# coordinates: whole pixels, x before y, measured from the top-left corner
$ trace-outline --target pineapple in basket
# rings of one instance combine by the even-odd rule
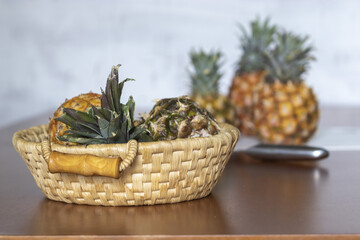
[[[50,140],[56,143],[68,145],[85,144],[125,143],[131,139],[135,139],[139,141],[150,141],[151,137],[147,134],[146,129],[142,126],[137,126],[134,117],[135,102],[131,96],[126,104],[120,103],[120,100],[124,83],[133,79],[126,79],[119,83],[118,78],[118,70],[121,65],[113,66],[110,74],[107,80],[105,91],[102,90],[102,94],[90,93],[80,95],[68,100],[59,107],[50,121],[49,126],[49,130]]]
[[[308,37],[301,37],[288,32],[283,32],[276,35],[275,44],[274,48],[266,54],[266,63],[268,74],[265,80],[258,89],[254,97],[255,105],[254,110],[255,124],[259,138],[264,142],[274,143],[297,144],[305,143],[314,133],[317,126],[319,115],[318,103],[312,89],[306,85],[303,79],[303,75],[308,68],[310,61],[315,59],[311,54],[313,47],[307,44]]]
[[[68,130],[69,130],[65,123],[63,123],[59,121],[55,121],[56,118],[60,117],[64,113],[63,109],[66,108],[70,108],[78,111],[82,111],[84,112],[92,106],[99,107],[100,105],[101,100],[101,96],[102,95],[95,93],[90,92],[85,94],[81,94],[78,96],[74,97],[69,100],[67,100],[57,109],[49,123],[49,133],[51,137],[51,141],[57,143],[62,144],[66,144],[66,143],[58,140],[57,137],[62,135]]]
[[[247,135],[255,135],[255,131],[253,105],[253,100],[254,92],[261,82],[262,83],[266,74],[264,59],[264,52],[269,49],[269,48],[273,42],[274,35],[276,31],[276,27],[269,24],[269,18],[262,22],[258,19],[250,23],[250,33],[241,25],[240,26],[242,33],[240,40],[242,53],[234,78],[233,78],[229,93],[229,97],[236,108],[237,116],[239,120],[239,128],[241,132]]]
[[[209,113],[192,100],[185,97],[159,100],[146,119],[134,120],[135,102],[131,96],[126,104],[120,103],[120,100],[124,83],[133,79],[126,79],[119,83],[118,80],[118,69],[120,65],[113,67],[111,72],[107,80],[106,88],[101,95],[93,93],[82,94],[67,101],[61,105],[55,113],[49,124],[49,134],[52,142],[68,145],[89,144],[127,143],[131,138],[141,142],[164,140],[172,140],[177,138],[198,137],[202,137],[217,134],[219,130],[218,125]]]
[[[154,141],[163,140],[173,140],[177,138],[205,137],[217,134],[220,128],[211,114],[205,109],[201,107],[191,99],[187,97],[178,97],[176,98],[166,98],[158,101],[146,118],[143,124],[147,129],[152,137]]]
[[[236,115],[235,110],[228,97],[219,93],[219,81],[222,75],[219,71],[221,65],[220,61],[221,61],[222,54],[219,52],[214,52],[206,53],[202,50],[197,51],[191,51],[190,56],[191,61],[192,65],[192,71],[190,71],[191,85],[191,95],[192,99],[208,110],[215,118],[219,122],[224,122],[232,124],[235,124],[236,120]]]

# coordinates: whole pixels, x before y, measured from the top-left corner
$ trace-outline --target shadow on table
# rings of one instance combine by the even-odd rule
[[[118,234],[176,234],[200,234],[204,233],[211,234],[221,233],[226,228],[217,199],[212,195],[205,198],[181,203],[149,206],[125,207],[113,207],[93,206],[70,204],[44,199],[39,205],[30,227],[34,234],[55,234],[59,235],[64,234],[80,234],[84,235],[93,234],[113,235]]]

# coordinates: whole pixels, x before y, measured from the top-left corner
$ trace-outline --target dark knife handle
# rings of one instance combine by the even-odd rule
[[[323,148],[308,146],[281,145],[269,144],[258,144],[241,152],[254,158],[265,160],[278,160],[305,161],[318,160],[323,159],[329,156],[329,152]]]

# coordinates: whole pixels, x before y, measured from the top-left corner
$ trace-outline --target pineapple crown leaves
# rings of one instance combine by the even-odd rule
[[[315,57],[310,53],[313,51],[313,47],[308,43],[308,36],[301,37],[303,36],[296,35],[290,32],[283,31],[276,34],[275,41],[275,45],[273,49],[269,51],[265,52],[265,56],[266,68],[269,74],[267,75],[266,80],[268,82],[273,82],[277,80],[285,84],[287,81],[291,81],[295,83],[302,81],[302,76],[308,69],[310,61],[315,60]]]
[[[204,96],[205,95],[217,95],[219,91],[219,81],[222,75],[219,71],[223,63],[222,60],[223,55],[220,51],[216,51],[212,50],[208,54],[201,49],[197,51],[193,50],[189,53],[190,57],[192,69],[188,70],[191,80],[191,90],[193,96],[198,95]]]
[[[118,78],[118,69],[120,65],[113,66],[110,74],[107,80],[105,91],[102,90],[101,103],[101,107],[97,107],[93,106],[87,110],[87,112],[78,111],[70,108],[64,108],[63,110],[64,114],[54,120],[62,122],[70,128],[63,134],[57,138],[61,141],[82,144],[96,144],[119,143],[126,143],[131,139],[135,139],[139,141],[151,141],[150,137],[148,136],[144,127],[140,126],[134,127],[134,119],[135,103],[131,95],[126,104],[122,104],[120,100],[124,83],[134,79],[125,79],[119,83]]]
[[[264,52],[272,45],[277,28],[275,25],[270,25],[270,18],[267,18],[262,22],[259,17],[250,23],[250,29],[249,33],[243,25],[239,24],[240,32],[241,30],[240,42],[240,46],[242,50],[242,55],[238,64],[238,74],[255,71],[260,71],[265,70],[264,59]]]

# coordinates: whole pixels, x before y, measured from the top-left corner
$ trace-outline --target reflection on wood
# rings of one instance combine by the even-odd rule
[[[51,235],[54,234],[103,234],[107,235],[116,234],[208,234],[219,234],[223,232],[226,227],[222,211],[215,197],[211,195],[205,198],[181,203],[150,206],[128,207],[112,207],[92,206],[69,204],[44,199],[39,205],[29,227],[36,234],[46,233]]]

